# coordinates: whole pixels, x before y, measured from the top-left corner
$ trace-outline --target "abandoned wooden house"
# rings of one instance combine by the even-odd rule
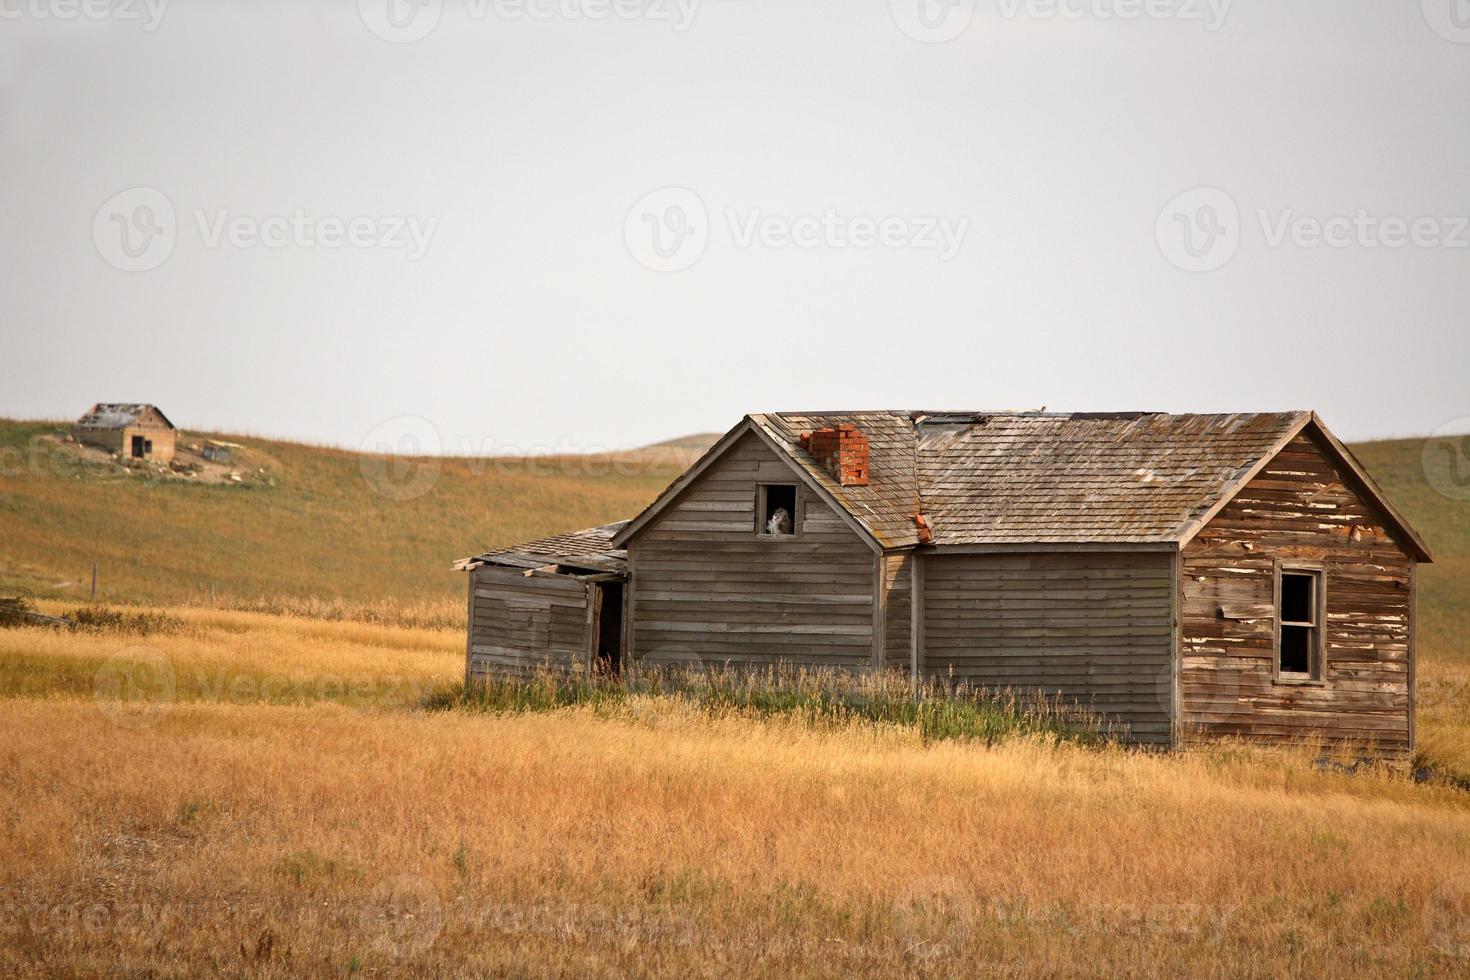
[[[467,678],[546,665],[581,671],[623,663],[764,665],[781,662],[849,669],[886,668],[984,686],[1034,690],[1076,702],[1105,715],[1133,742],[1172,745],[1223,735],[1271,741],[1318,738],[1402,757],[1414,747],[1415,565],[1432,560],[1425,545],[1344,446],[1310,412],[1217,415],[894,412],[748,415],[633,520],[464,560],[470,573]]]
[[[153,405],[132,403],[97,403],[76,422],[70,433],[78,443],[104,449],[127,458],[167,463],[175,457],[176,428],[162,412]]]

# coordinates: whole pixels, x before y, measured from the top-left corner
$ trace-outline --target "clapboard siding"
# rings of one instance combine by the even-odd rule
[[[1183,550],[1181,565],[1181,737],[1185,742],[1222,735],[1269,741],[1320,738],[1332,743],[1375,744],[1384,755],[1410,754],[1413,561],[1315,441],[1304,433],[1289,444]],[[1327,607],[1324,684],[1313,686],[1275,681],[1275,569],[1277,560],[1321,563]]]
[[[909,670],[911,657],[912,603],[912,554],[907,552],[884,555],[882,560],[884,572],[883,588],[885,593],[884,627],[883,646],[880,662],[885,666]]]
[[[798,489],[799,534],[787,538],[756,535],[755,502],[758,483],[802,483],[794,470],[755,436],[748,433],[651,521],[628,546],[633,595],[633,657],[647,663],[694,662],[744,664],[798,663],[849,668],[873,663],[876,565],[873,551],[846,522],[805,484]]]
[[[931,677],[959,679],[979,686],[1021,688],[1061,697],[1106,715],[1134,742],[1167,744],[1171,737],[1170,683],[1172,656],[1172,561],[1168,554],[1092,553],[1008,555],[961,555],[938,552],[924,556],[923,633],[925,671]]]
[[[495,674],[527,673],[543,669],[572,672],[586,669],[588,650],[588,586],[574,578],[549,575],[526,576],[522,571],[482,567],[471,571],[470,632],[468,647],[468,678],[472,680]]]

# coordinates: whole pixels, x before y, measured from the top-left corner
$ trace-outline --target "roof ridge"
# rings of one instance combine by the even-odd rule
[[[938,546],[1027,542],[1178,542],[1184,531],[1238,487],[1242,474],[1278,453],[1281,444],[1316,416],[1307,411],[1210,413],[970,413],[933,417],[890,410],[842,413],[750,413],[617,537],[628,543],[657,512],[749,431],[788,461],[822,499],[871,544],[890,551],[932,542]],[[849,421],[863,430],[871,445],[870,484],[842,486],[799,442],[805,430]],[[917,514],[929,520],[929,533],[914,520]]]
[[[1216,417],[1238,415],[1256,416],[1309,414],[1311,409],[1298,409],[1199,411],[1178,412],[1159,409],[1115,409],[1095,411],[1079,410],[1069,411],[1040,409],[987,408],[950,408],[901,409],[822,409],[752,412],[751,415],[798,416],[846,415],[860,414],[881,415],[965,414],[982,415],[1043,415],[1053,417],[1069,417],[1079,415],[1114,414],[1141,414],[1177,417]]]

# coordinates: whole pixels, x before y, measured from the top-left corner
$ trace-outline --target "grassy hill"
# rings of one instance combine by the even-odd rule
[[[1350,448],[1414,526],[1425,537],[1437,561],[1420,569],[1420,637],[1426,651],[1435,656],[1470,661],[1470,501],[1451,499],[1434,487],[1456,484],[1447,471],[1451,461],[1444,458],[1425,459],[1424,440],[1412,439],[1356,444]]]
[[[716,437],[698,434],[620,455],[529,459],[436,459],[406,469],[344,450],[226,435],[216,437],[246,443],[241,483],[209,486],[78,461],[75,448],[54,440],[58,423],[0,421],[0,585],[22,585],[48,598],[81,598],[89,591],[91,563],[99,563],[99,597],[122,602],[189,603],[207,599],[212,585],[221,605],[267,601],[430,604],[458,616],[461,581],[447,566],[454,558],[530,538],[628,517],[639,511]],[[1440,562],[1423,570],[1423,637],[1428,648],[1469,660],[1470,592],[1461,585],[1470,577],[1470,503],[1445,497],[1426,476],[1422,440],[1358,444],[1353,449],[1435,549]],[[180,442],[197,441],[203,434],[189,432]]]
[[[0,585],[28,587],[44,598],[86,597],[94,561],[99,566],[99,598],[120,602],[189,603],[207,599],[212,585],[219,604],[257,603],[265,599],[445,605],[462,612],[462,578],[448,568],[455,558],[530,538],[633,516],[688,464],[698,448],[672,446],[605,456],[516,459],[428,459],[400,465],[337,449],[227,435],[211,436],[247,444],[236,462],[242,482],[208,486],[180,476],[128,469],[79,454],[77,447],[55,439],[56,423],[0,421]],[[203,434],[187,433],[179,443],[196,442]]]

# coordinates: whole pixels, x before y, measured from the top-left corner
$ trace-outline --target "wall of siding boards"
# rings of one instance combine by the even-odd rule
[[[1231,735],[1268,741],[1321,735],[1330,741],[1375,743],[1386,756],[1411,752],[1410,700],[1413,563],[1308,435],[1291,442],[1184,550],[1181,563],[1181,690],[1184,741],[1211,735]],[[1315,687],[1275,682],[1274,564],[1279,559],[1322,563],[1327,607],[1324,685]]]
[[[768,538],[755,535],[755,494],[759,482],[800,484],[795,472],[753,435],[746,435],[630,542],[629,553],[634,600],[632,633],[634,657],[648,663],[699,662],[755,665],[784,661],[845,668],[871,665],[874,654],[876,554],[848,524],[806,486],[799,486],[800,534],[794,537]]]
[[[890,667],[909,671],[911,656],[912,592],[911,553],[888,554],[883,557],[885,601],[883,647],[880,663]]]
[[[553,575],[526,576],[520,571],[481,566],[471,572],[470,632],[468,644],[468,677],[472,680],[493,672],[499,674],[535,671],[539,669],[573,671],[586,670],[588,651],[588,594],[586,584],[570,577]]]
[[[975,555],[935,553],[924,557],[923,641],[926,673],[933,677],[955,677],[979,686],[1030,689],[1065,698],[1110,716],[1131,742],[1168,744],[1171,736],[1172,618],[1172,557],[1167,554],[1090,553]]]

